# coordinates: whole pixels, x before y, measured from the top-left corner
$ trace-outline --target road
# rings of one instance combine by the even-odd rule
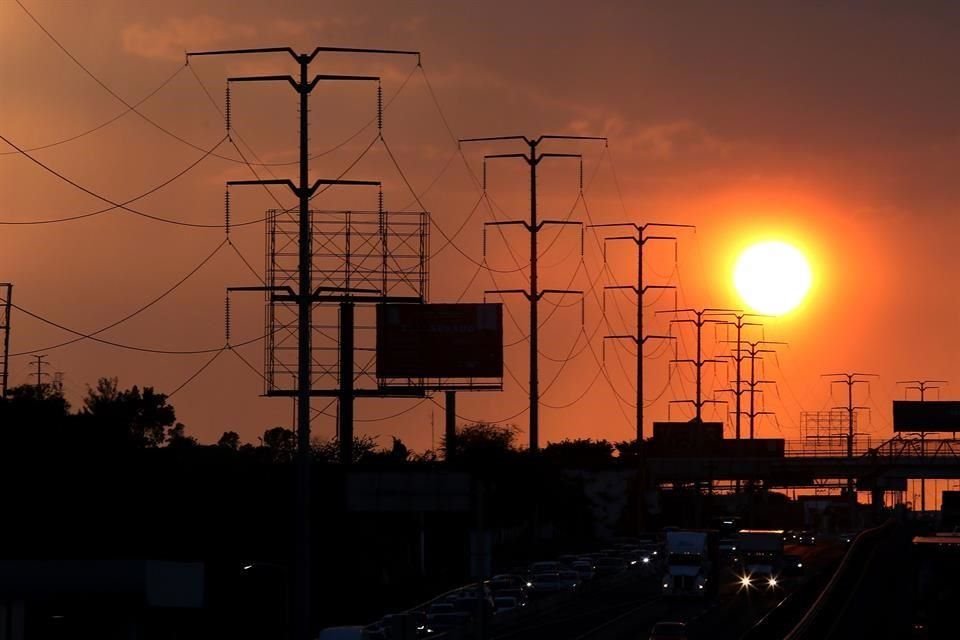
[[[688,622],[691,639],[704,638],[738,640],[746,635],[756,623],[802,584],[809,584],[819,575],[830,572],[842,556],[843,548],[834,543],[822,543],[815,546],[791,546],[785,552],[800,556],[808,571],[805,577],[769,594],[753,590],[744,591],[735,583],[733,573],[727,573],[717,598],[705,601],[664,598],[660,596],[659,579],[657,575],[599,588],[564,603],[556,609],[542,612],[494,633],[494,640],[548,639],[555,640],[630,640],[645,639],[655,622],[668,620]]]

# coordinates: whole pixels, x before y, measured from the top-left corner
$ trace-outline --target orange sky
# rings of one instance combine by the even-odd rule
[[[611,145],[556,145],[552,150],[585,152],[586,200],[592,222],[663,221],[697,224],[697,233],[682,235],[676,265],[672,246],[650,248],[647,284],[679,283],[682,306],[737,306],[729,277],[737,252],[755,239],[783,239],[799,245],[813,260],[815,286],[802,310],[767,324],[765,338],[790,342],[776,359],[764,362],[764,377],[781,381],[764,399],[779,421],[763,420],[760,436],[797,438],[800,412],[839,404],[819,374],[850,369],[881,374],[859,401],[874,406],[871,428],[878,438],[890,436],[889,400],[901,396],[896,380],[920,377],[960,380],[957,364],[960,303],[950,290],[957,277],[957,179],[960,52],[956,40],[960,11],[952,4],[871,3],[868,8],[823,4],[685,3],[682,9],[626,2],[587,7],[581,2],[522,3],[206,2],[23,2],[36,18],[95,75],[128,101],[137,101],[182,67],[184,49],[288,45],[304,50],[319,45],[407,48],[422,50],[424,70],[457,137],[571,132],[609,135]],[[50,225],[6,226],[0,232],[0,281],[14,282],[16,304],[81,332],[100,329],[150,301],[188,273],[223,240],[223,231],[170,226],[116,211],[85,220]],[[608,344],[606,376],[597,376],[602,334],[632,332],[633,303],[620,298],[603,318],[595,291],[586,298],[584,347],[578,306],[560,307],[542,332],[543,439],[585,436],[624,440],[633,433],[632,384],[633,356]],[[27,149],[75,136],[121,113],[125,108],[62,53],[14,1],[0,2],[0,134]],[[458,228],[479,196],[430,98],[423,77],[409,60],[331,58],[319,58],[315,73],[371,72],[382,76],[389,97],[413,74],[387,113],[384,134],[418,191],[440,178],[422,199],[446,234]],[[201,156],[132,113],[94,133],[33,155],[84,186],[115,200],[126,200],[168,179]],[[222,346],[224,287],[254,283],[254,277],[228,247],[165,300],[101,336],[122,343],[177,351]],[[262,380],[227,352],[171,400],[189,431],[208,443],[230,428],[251,442],[268,426],[291,424],[291,401],[261,398]],[[211,356],[150,355],[82,342],[45,352],[75,405],[100,375],[172,392]],[[7,147],[0,150],[0,219],[10,222],[61,217],[103,208],[105,204],[58,180]],[[288,86],[247,85],[234,90],[234,127],[264,162],[296,160],[296,99]],[[133,205],[144,212],[192,222],[221,223],[224,180],[252,178],[244,164],[211,157],[178,180]],[[140,108],[158,124],[202,149],[223,138],[223,122],[187,68]],[[542,287],[579,288],[631,282],[635,275],[630,247],[610,249],[608,275],[593,236],[578,271],[578,237],[568,231],[542,260]],[[329,84],[313,92],[311,141],[315,153],[335,146],[361,128],[376,112],[371,88]],[[442,410],[429,402],[364,400],[357,403],[358,430],[375,436],[398,435],[418,450],[429,447],[431,414],[442,432]],[[432,261],[431,300],[481,300],[484,289],[523,286],[518,276],[481,274],[466,288],[477,267],[448,247]],[[460,394],[459,412],[474,419],[498,420],[522,411],[526,403],[526,344],[506,348],[508,371],[502,394]],[[647,419],[666,419],[668,400],[688,397],[693,373],[683,368],[667,383],[668,352],[648,343]],[[220,103],[227,74],[291,73],[287,58],[195,60],[194,70]],[[541,171],[541,210],[546,218],[566,215],[577,194],[577,167],[559,162]],[[504,165],[490,172],[490,194],[510,218],[528,215],[523,168]],[[346,177],[384,179],[388,209],[406,206],[412,199],[378,145]],[[15,313],[11,351],[28,353],[72,336]],[[370,129],[314,163],[314,177],[337,176],[372,139]],[[234,298],[234,343],[263,334],[261,300]],[[252,224],[230,234],[237,248],[257,270],[263,265],[263,228]],[[273,201],[251,189],[233,194],[233,219],[256,219]],[[473,260],[481,257],[481,225],[491,214],[482,206],[456,242]],[[322,206],[373,207],[374,194],[350,191],[327,199]],[[515,263],[498,234],[489,243],[489,264],[507,270]],[[666,320],[652,312],[673,305],[669,293],[647,311],[648,332],[666,332]],[[30,382],[30,358],[17,356],[11,368],[11,384]],[[723,331],[706,331],[707,355],[723,353]],[[728,386],[723,368],[705,373],[708,390]],[[526,254],[526,237],[506,231],[516,257]],[[239,350],[256,368],[263,365],[259,344]],[[511,314],[525,327],[526,303],[508,299]],[[331,436],[333,420],[319,416],[316,434]],[[691,334],[683,333],[679,358],[690,357]],[[523,338],[507,315],[506,342]],[[477,174],[481,148],[466,153]],[[295,167],[277,167],[276,175],[295,177]],[[690,416],[687,408],[673,407],[673,417]],[[409,408],[401,419],[376,420]],[[216,153],[237,158],[226,143]],[[581,205],[574,218],[589,222]],[[512,420],[526,430],[525,414]],[[444,243],[435,228],[433,248]]]

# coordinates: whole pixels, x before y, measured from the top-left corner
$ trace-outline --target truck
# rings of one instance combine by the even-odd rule
[[[739,572],[738,578],[742,587],[754,587],[768,589],[777,588],[783,570],[784,556],[784,530],[769,530],[743,529],[739,533],[736,556],[736,565]]]
[[[715,591],[717,580],[718,556],[718,536],[715,531],[703,530],[672,530],[666,532],[665,561],[666,571],[661,582],[663,595],[669,597],[705,597]]]

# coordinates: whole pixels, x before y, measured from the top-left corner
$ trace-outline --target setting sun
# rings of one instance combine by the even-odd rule
[[[777,241],[769,241],[752,245],[743,252],[738,259],[733,274],[734,284],[743,301],[757,312],[770,315],[778,315],[788,312],[801,303],[810,287],[812,279],[811,269],[804,255],[795,247],[786,243]]]

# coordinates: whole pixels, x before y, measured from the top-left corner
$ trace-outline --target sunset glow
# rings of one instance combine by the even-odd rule
[[[737,261],[733,276],[735,288],[744,302],[756,312],[769,315],[781,315],[794,309],[802,302],[810,287],[812,279],[811,269],[804,255],[794,246],[778,241],[770,241],[752,245],[741,254]]]

